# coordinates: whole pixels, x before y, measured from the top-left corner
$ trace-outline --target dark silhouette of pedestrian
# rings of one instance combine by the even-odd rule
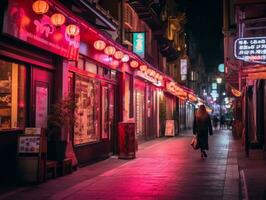
[[[214,114],[213,121],[214,128],[216,131],[218,124],[219,120],[217,116],[215,115]]]
[[[207,154],[205,150],[209,150],[208,139],[208,132],[211,136],[213,133],[212,126],[209,114],[208,114],[204,105],[200,105],[200,106],[197,111],[194,118],[193,129],[193,134],[197,134],[198,144],[199,142],[199,147],[201,152],[201,156],[202,158],[207,157]]]
[[[223,128],[224,128],[225,123],[225,119],[224,115],[221,115],[220,120],[220,129]]]

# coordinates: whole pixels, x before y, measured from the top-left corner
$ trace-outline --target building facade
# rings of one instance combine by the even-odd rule
[[[118,126],[119,122],[134,121],[136,128],[136,138],[141,142],[165,135],[164,129],[166,120],[177,120],[176,129],[191,127],[192,112],[193,108],[192,103],[196,102],[196,95],[192,90],[178,83],[164,71],[166,58],[161,54],[159,42],[160,38],[165,32],[157,14],[153,14],[155,5],[148,7],[149,15],[147,16],[141,11],[139,3],[119,1],[113,1],[109,6],[111,12],[107,12],[105,1],[48,1],[33,0],[23,3],[18,0],[7,0],[1,8],[0,67],[1,74],[0,79],[0,154],[6,164],[1,166],[0,174],[1,180],[15,180],[17,145],[18,134],[23,134],[25,127],[34,127],[47,129],[49,125],[49,116],[57,103],[70,97],[75,103],[75,108],[71,111],[74,117],[72,126],[62,125],[58,134],[58,139],[66,144],[65,156],[71,158],[73,164],[81,166],[96,160],[105,158],[118,153],[119,139]],[[112,13],[112,8],[120,11]],[[48,143],[48,151],[52,148]]]
[[[245,139],[245,146],[246,154],[249,155],[249,149],[256,148],[265,148],[265,108],[265,103],[264,99],[265,91],[265,73],[266,69],[265,64],[265,54],[264,50],[265,34],[265,11],[266,1],[243,1],[239,0],[234,2],[228,1],[224,1],[224,32],[225,60],[227,87],[228,94],[235,97],[235,118],[237,123],[235,125],[235,131]]]

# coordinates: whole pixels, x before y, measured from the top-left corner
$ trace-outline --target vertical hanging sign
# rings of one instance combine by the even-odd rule
[[[133,35],[133,52],[140,56],[141,58],[145,58],[145,32],[134,32]]]
[[[180,59],[180,68],[181,80],[186,80],[187,78],[187,59]]]

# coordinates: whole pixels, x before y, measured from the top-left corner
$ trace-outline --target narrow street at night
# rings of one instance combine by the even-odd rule
[[[215,131],[209,140],[210,150],[206,159],[200,158],[200,153],[192,149],[190,145],[192,135],[190,131],[176,137],[157,139],[140,145],[135,159],[131,160],[121,160],[116,157],[112,157],[108,159],[82,168],[68,176],[55,179],[49,179],[46,183],[36,186],[19,189],[5,195],[1,199],[11,200],[50,199],[67,199],[65,200],[76,199],[82,200],[89,199],[182,199],[212,200],[226,199],[231,200],[238,199],[238,168],[234,165],[228,165],[228,162],[232,162],[228,158],[229,143],[231,139],[231,131],[227,130]]]
[[[2,0],[0,6],[0,200],[92,200],[127,199],[188,200],[266,200],[266,0],[62,0]]]

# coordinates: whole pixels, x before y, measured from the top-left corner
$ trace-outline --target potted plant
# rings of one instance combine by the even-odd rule
[[[73,127],[74,123],[74,111],[76,107],[75,99],[71,96],[66,96],[65,98],[57,102],[51,106],[51,110],[48,116],[48,125],[47,129],[48,145],[48,151],[47,156],[49,160],[53,160],[60,161],[64,160],[67,141],[63,139],[62,134],[67,134],[69,130]]]

